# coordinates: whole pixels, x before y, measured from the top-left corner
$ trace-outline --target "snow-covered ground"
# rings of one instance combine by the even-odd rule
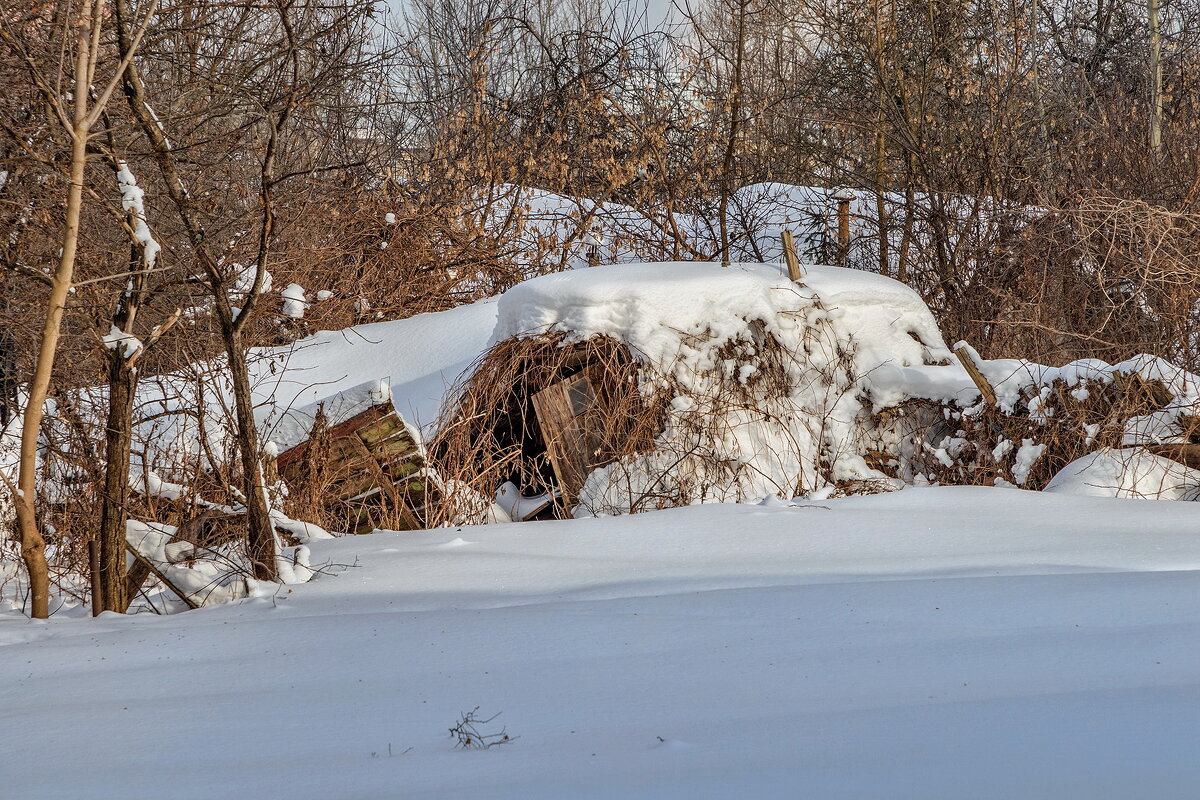
[[[22,798],[452,798],[981,798],[1195,797],[1200,765],[1195,734],[1200,716],[1200,507],[1192,505],[947,486],[805,504],[701,506],[632,516],[349,537],[312,543],[313,561],[330,565],[314,581],[259,598],[169,617],[27,620],[14,612],[0,614],[0,711],[6,743],[0,763],[0,797]],[[513,741],[486,751],[456,751],[447,730],[476,705],[482,717],[503,712],[484,732],[506,728]]]

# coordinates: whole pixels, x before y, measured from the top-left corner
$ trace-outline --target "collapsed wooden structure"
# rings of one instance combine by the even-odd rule
[[[396,411],[391,401],[387,400],[370,407],[333,426],[327,426],[324,415],[318,414],[309,439],[279,454],[275,462],[279,475],[291,486],[314,484],[322,489],[327,515],[338,523],[335,527],[346,532],[367,533],[379,527],[408,530],[425,528],[429,523],[429,510],[440,494],[436,476],[427,466],[418,438]]]

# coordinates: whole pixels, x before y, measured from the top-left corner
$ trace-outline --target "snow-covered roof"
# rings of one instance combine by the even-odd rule
[[[820,315],[837,322],[847,340],[853,342],[872,367],[885,362],[907,365],[947,359],[951,356],[926,305],[912,289],[887,277],[858,270],[819,266],[806,266],[803,284],[792,283],[778,264],[739,263],[725,267],[710,261],[623,264],[551,274],[524,282],[501,296],[493,340],[561,331],[578,340],[604,334],[627,344],[642,358],[657,364],[675,357],[693,336],[720,343],[743,334],[749,320],[761,321],[786,346],[798,327]]]

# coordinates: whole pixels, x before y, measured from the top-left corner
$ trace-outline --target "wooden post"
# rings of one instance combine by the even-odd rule
[[[837,214],[838,220],[838,239],[837,266],[846,266],[848,260],[850,240],[850,204],[856,197],[850,189],[840,189],[833,196],[838,204]]]
[[[781,230],[781,238],[785,260],[790,280],[794,282],[799,282],[802,278],[795,247],[794,238],[792,232],[787,229]]]
[[[954,346],[953,351],[979,391],[984,400],[994,406],[997,400],[995,392],[975,363],[970,347],[964,342],[959,342]]]
[[[98,542],[93,538],[87,542],[88,555],[90,572],[92,615],[97,617],[104,609],[103,586],[100,571]]]
[[[191,597],[178,587],[160,570],[148,559],[146,558],[126,541],[126,549],[134,558],[136,562],[142,564],[146,571],[154,576],[174,593],[193,611],[200,607]]]
[[[600,261],[600,252],[599,254],[600,243],[599,239],[590,232],[584,234],[582,241],[586,248],[586,259],[588,267],[595,267],[599,265]]]

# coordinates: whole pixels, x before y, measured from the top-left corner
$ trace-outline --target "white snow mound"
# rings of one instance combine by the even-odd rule
[[[1153,454],[1142,448],[1104,448],[1067,464],[1047,485],[1044,491],[1085,496],[1169,500],[1193,500],[1200,496],[1200,471],[1191,469],[1175,461]]]

